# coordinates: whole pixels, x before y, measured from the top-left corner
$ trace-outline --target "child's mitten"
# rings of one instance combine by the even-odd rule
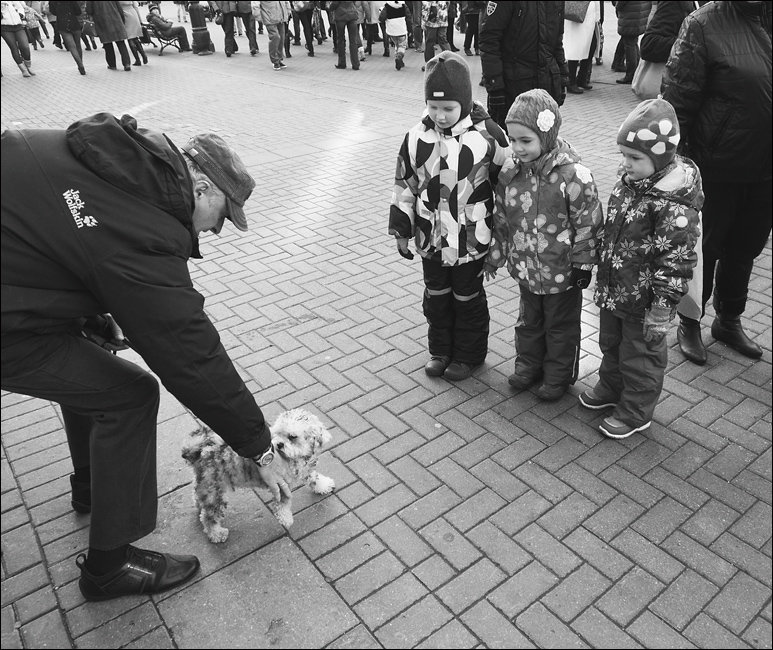
[[[645,313],[643,326],[644,340],[648,342],[660,342],[669,330],[670,323],[673,318],[672,309],[653,304]]]

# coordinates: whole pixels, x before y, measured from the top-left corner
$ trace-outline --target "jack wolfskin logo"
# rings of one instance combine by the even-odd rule
[[[497,6],[497,2],[488,1],[486,8],[486,12],[487,16],[491,16],[496,10]]]
[[[97,219],[91,215],[82,216],[81,211],[86,205],[80,197],[80,190],[70,189],[62,193],[64,198],[78,229],[84,226],[91,227],[95,227],[99,225]]]

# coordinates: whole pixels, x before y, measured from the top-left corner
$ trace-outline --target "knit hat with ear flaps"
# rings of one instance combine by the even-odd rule
[[[657,171],[661,170],[674,159],[677,146],[680,140],[679,123],[674,109],[670,103],[659,98],[642,101],[628,116],[620,127],[617,138],[618,144],[627,146],[642,152],[651,158]]]
[[[458,101],[462,108],[460,119],[470,114],[472,107],[472,92],[469,66],[463,58],[450,51],[443,51],[426,63],[426,69],[424,78],[425,100],[450,101]]]
[[[511,106],[504,122],[522,124],[536,133],[539,137],[543,154],[553,149],[555,146],[562,120],[558,105],[549,93],[542,89],[533,89],[518,95]]]

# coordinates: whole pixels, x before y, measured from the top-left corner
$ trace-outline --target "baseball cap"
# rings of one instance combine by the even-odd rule
[[[244,212],[243,207],[255,186],[255,182],[248,172],[244,164],[238,156],[221,137],[213,133],[197,134],[189,140],[182,148],[183,150],[225,195],[228,209],[228,217],[240,231],[248,231],[248,225]]]

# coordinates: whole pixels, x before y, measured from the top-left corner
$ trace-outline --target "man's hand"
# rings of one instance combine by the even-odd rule
[[[643,327],[644,341],[658,343],[664,338],[668,331],[673,317],[670,308],[662,307],[658,305],[652,305],[645,313]]]
[[[397,248],[400,255],[405,259],[412,260],[414,257],[413,253],[410,251],[408,246],[409,242],[408,238],[397,237],[396,240]]]
[[[283,496],[288,500],[291,496],[291,490],[287,483],[279,476],[275,473],[271,463],[267,466],[263,467],[258,465],[257,468],[259,475],[267,487],[272,493],[275,502],[280,502]]]
[[[504,128],[506,115],[509,108],[506,103],[506,95],[504,89],[492,90],[488,92],[487,103],[487,108],[490,116],[495,122]]]
[[[111,352],[129,349],[129,343],[123,334],[122,330],[110,313],[106,313],[84,319],[81,328],[81,332],[84,337],[90,341]]]
[[[560,97],[558,101],[558,105],[561,106],[564,104],[567,94],[567,85],[563,83],[562,84],[561,89],[561,93]]]

